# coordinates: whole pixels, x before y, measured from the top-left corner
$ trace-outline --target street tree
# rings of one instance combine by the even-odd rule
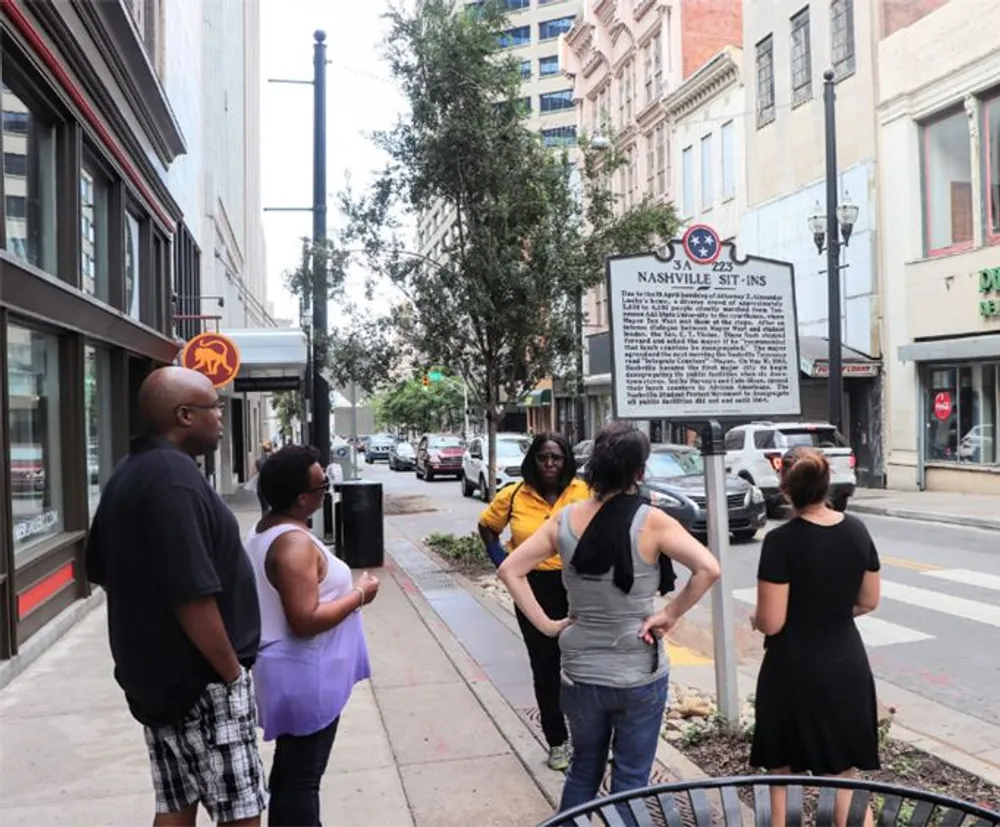
[[[462,393],[455,381],[437,381],[424,384],[422,377],[409,379],[385,388],[376,394],[373,401],[376,420],[380,426],[394,428],[409,434],[456,430],[464,415]]]
[[[543,146],[538,136],[527,129],[521,99],[520,63],[502,50],[507,19],[503,3],[492,0],[470,7],[471,13],[456,13],[452,0],[424,0],[413,13],[398,8],[388,14],[390,29],[385,49],[390,71],[408,101],[409,115],[374,139],[391,160],[369,191],[356,200],[345,196],[351,240],[362,243],[371,268],[389,277],[412,302],[407,338],[424,357],[459,373],[467,380],[472,398],[487,412],[490,465],[495,465],[495,436],[506,402],[516,402],[582,346],[577,328],[581,294],[602,279],[606,254],[646,250],[672,235],[677,225],[672,207],[644,200],[628,211],[619,210],[609,184],[625,159],[614,149],[602,153],[584,146],[582,161]],[[406,248],[401,212],[440,211],[454,229],[444,237],[442,256],[434,262]]]

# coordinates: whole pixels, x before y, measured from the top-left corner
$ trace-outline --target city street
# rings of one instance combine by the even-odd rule
[[[859,514],[869,527],[883,561],[882,602],[877,612],[858,621],[877,678],[952,709],[994,724],[1000,724],[1000,709],[996,704],[996,687],[1000,682],[1000,664],[995,643],[1000,625],[1000,539],[996,532]],[[441,512],[440,531],[474,531],[481,501],[462,498],[459,483],[448,479],[427,483],[417,479],[412,472],[390,472],[384,464],[361,465],[364,477],[382,482],[386,495],[427,495]],[[762,532],[757,542],[732,544],[730,556],[738,613],[746,620],[752,607]],[[707,629],[710,624],[710,606],[706,603],[691,614],[694,623]],[[745,659],[757,656],[760,649],[740,650]],[[431,526],[436,518],[427,513],[422,523]],[[765,532],[778,524],[770,522]]]

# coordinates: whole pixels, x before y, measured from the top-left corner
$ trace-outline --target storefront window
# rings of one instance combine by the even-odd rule
[[[125,293],[126,301],[125,310],[133,319],[140,320],[141,315],[140,292],[140,245],[139,241],[140,231],[140,221],[131,213],[126,211],[125,236]]]
[[[927,252],[933,253],[968,244],[973,238],[972,173],[971,150],[968,117],[963,110],[923,126],[924,160],[924,194]]]
[[[109,300],[108,251],[109,188],[106,181],[86,165],[81,169],[80,188],[81,230],[81,254],[82,286],[84,291],[106,302]]]
[[[110,353],[103,349],[87,346],[85,350],[85,409],[87,452],[87,483],[89,515],[93,518],[103,488],[111,474],[113,463],[111,427],[112,423],[111,402]]]
[[[15,325],[8,325],[8,366],[10,454],[14,545],[15,557],[22,554],[39,542],[60,532],[63,527],[60,430],[59,373],[58,337]]]
[[[26,102],[6,85],[0,83],[0,98],[2,104],[2,148],[4,159],[3,183],[6,249],[25,262],[50,272],[56,270],[56,194],[55,131],[52,126],[42,121]]]
[[[949,367],[934,367],[930,369],[927,397],[927,437],[926,460],[989,465],[1000,464],[1000,452],[997,445],[997,423],[1000,416],[1000,399],[998,395],[998,380],[1000,376],[1000,362]]]
[[[989,234],[995,236],[1000,236],[1000,95],[984,103],[983,107],[985,126],[984,154],[986,161],[986,193]]]

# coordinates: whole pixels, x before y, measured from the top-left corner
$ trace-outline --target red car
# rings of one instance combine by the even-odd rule
[[[420,438],[416,452],[415,469],[416,476],[430,482],[437,476],[451,476],[457,479],[462,476],[462,461],[466,444],[460,436],[452,434],[426,434]]]

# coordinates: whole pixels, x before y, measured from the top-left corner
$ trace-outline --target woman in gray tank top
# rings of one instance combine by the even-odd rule
[[[669,665],[662,638],[719,578],[718,563],[709,551],[667,514],[644,503],[637,494],[651,448],[647,436],[626,423],[610,423],[595,438],[587,474],[594,497],[568,507],[509,555],[498,571],[519,609],[542,633],[558,638],[562,659],[561,705],[569,724],[573,752],[559,808],[561,812],[596,798],[611,747],[614,752],[611,789],[612,793],[639,788],[648,784],[665,708]],[[561,555],[570,616],[563,620],[549,619],[534,597],[526,579],[534,566],[554,553]],[[693,572],[684,588],[659,611],[654,604],[659,585],[659,557],[662,553]],[[626,824],[635,823],[625,806],[619,809]]]

